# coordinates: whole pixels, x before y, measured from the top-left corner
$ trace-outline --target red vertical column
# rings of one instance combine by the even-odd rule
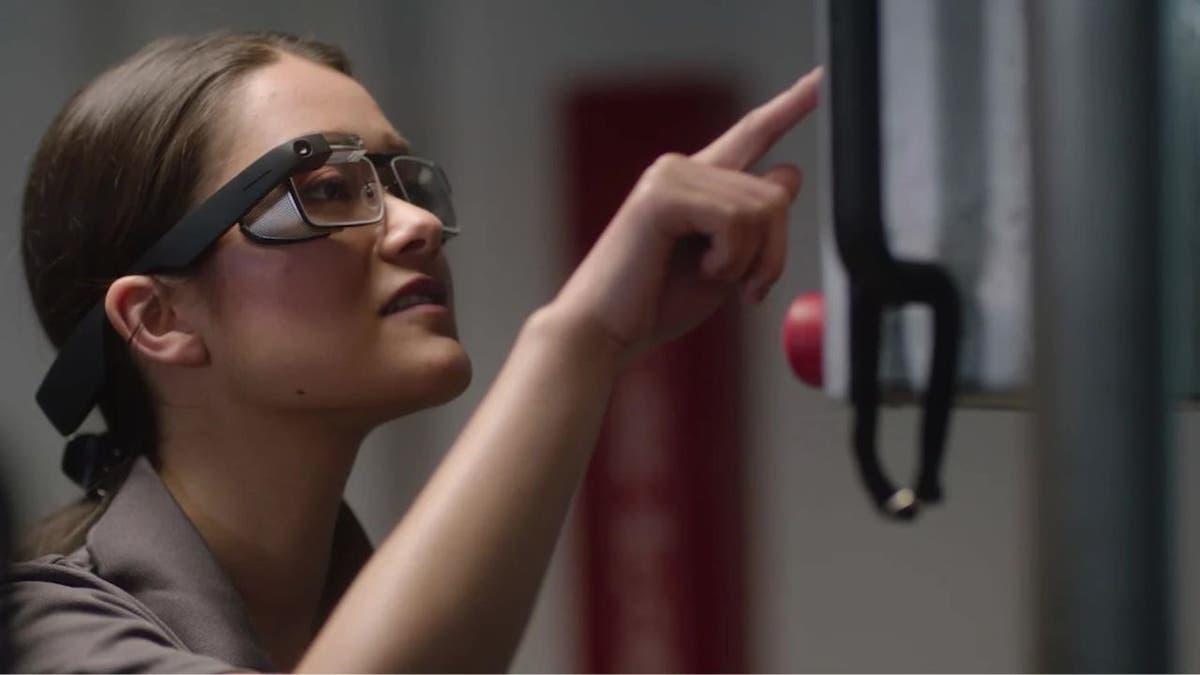
[[[584,670],[595,672],[737,672],[745,670],[740,418],[738,325],[736,303],[730,303],[692,333],[657,350],[632,366],[618,383],[583,491]],[[695,151],[722,132],[736,117],[735,96],[728,85],[690,80],[597,85],[576,89],[565,105],[570,222],[575,224],[573,262],[581,260],[643,171],[660,153]]]

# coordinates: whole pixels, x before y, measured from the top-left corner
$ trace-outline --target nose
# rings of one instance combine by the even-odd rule
[[[393,262],[403,258],[432,258],[440,251],[442,240],[442,222],[433,213],[389,194],[385,199],[385,214],[382,223],[383,232],[378,241],[379,255],[386,260]]]

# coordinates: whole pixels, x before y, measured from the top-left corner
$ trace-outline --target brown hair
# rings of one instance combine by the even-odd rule
[[[39,321],[57,348],[91,307],[102,300],[109,285],[196,203],[229,101],[244,75],[278,60],[282,53],[292,54],[349,74],[351,65],[342,51],[330,45],[281,32],[257,32],[224,32],[157,40],[95,79],[69,100],[47,130],[32,161],[23,201],[22,250],[26,277]],[[131,361],[126,345],[117,340],[106,346],[110,378],[97,403],[107,426],[109,439],[128,455],[153,453],[157,440],[156,414],[145,382]],[[34,545],[24,555],[73,550],[105,504],[92,497],[50,516],[28,539]]]

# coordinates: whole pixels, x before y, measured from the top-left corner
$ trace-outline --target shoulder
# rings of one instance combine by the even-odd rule
[[[10,617],[14,661],[11,665],[18,672],[226,672],[235,668],[220,661],[191,652],[169,628],[132,595],[96,574],[85,548],[67,556],[51,555],[11,565],[3,581]]]

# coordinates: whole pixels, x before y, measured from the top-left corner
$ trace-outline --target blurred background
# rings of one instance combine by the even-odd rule
[[[493,379],[526,315],[550,299],[569,272],[577,235],[570,200],[571,102],[592,83],[667,81],[716,83],[743,110],[775,93],[820,61],[819,8],[802,0],[609,2],[536,0],[415,2],[282,0],[191,2],[112,0],[105,2],[0,2],[0,111],[10,150],[0,174],[0,445],[19,527],[78,495],[58,468],[63,443],[35,406],[33,392],[54,356],[31,311],[18,251],[20,202],[28,163],[43,131],[64,101],[91,78],[156,37],[222,28],[274,28],[310,35],[343,47],[395,126],[450,173],[464,234],[447,249],[456,279],[461,335],[476,368],[468,393],[447,406],[392,423],[371,436],[350,483],[349,500],[376,541],[396,523]],[[830,185],[819,148],[825,109],[782,141],[769,160],[795,162],[806,169],[806,188],[793,209],[788,269],[766,303],[737,312],[735,346],[721,357],[735,375],[726,403],[736,427],[737,486],[726,497],[739,529],[732,539],[741,599],[720,622],[736,626],[740,669],[767,671],[1020,671],[1035,667],[1033,448],[1031,420],[1024,411],[959,410],[951,426],[945,475],[949,501],[906,527],[877,516],[859,486],[849,451],[850,414],[844,404],[795,380],[780,348],[780,322],[794,294],[821,288],[820,204]],[[564,534],[513,671],[584,670],[597,626],[587,624],[588,556],[598,555],[574,516]],[[1200,480],[1200,463],[1187,451],[1200,443],[1200,413],[1173,412],[1176,608],[1180,669],[1200,670],[1200,641],[1185,639],[1200,630],[1200,589],[1187,573],[1200,563],[1200,502],[1188,487]],[[905,408],[884,414],[880,436],[886,462],[905,475],[914,461],[918,413]],[[658,135],[670,121],[648,110],[645,134]]]

